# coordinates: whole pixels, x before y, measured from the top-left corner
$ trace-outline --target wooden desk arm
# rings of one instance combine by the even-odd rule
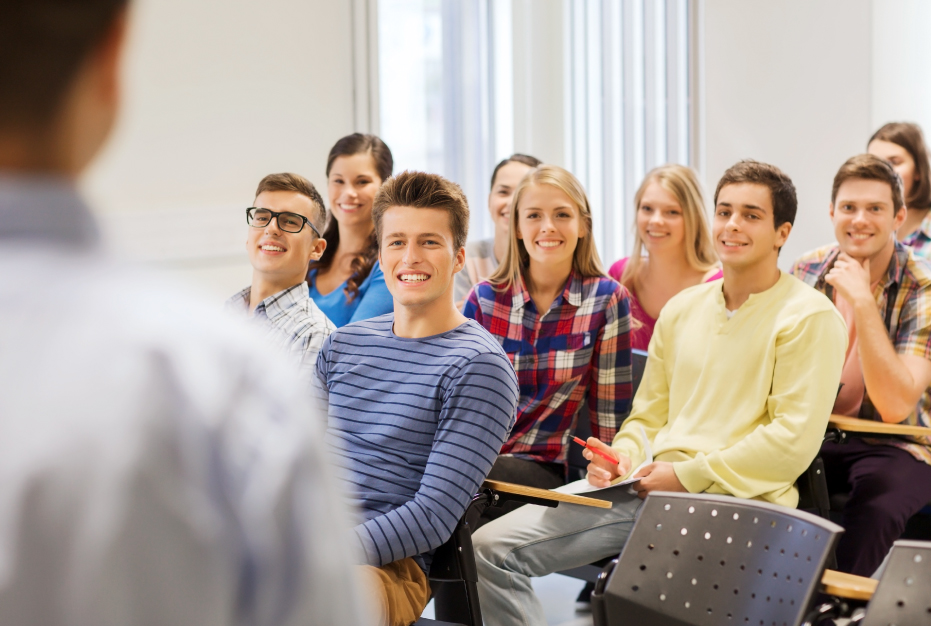
[[[874,593],[878,584],[877,580],[831,570],[825,570],[821,582],[821,591],[826,594],[852,600],[869,601]]]
[[[829,422],[829,427],[848,432],[860,434],[871,434],[891,436],[931,436],[931,428],[900,424],[893,424],[877,421],[867,420],[841,415],[831,415]]]
[[[561,493],[549,490],[530,487],[494,480],[485,480],[483,486],[498,492],[506,493],[552,501],[557,503],[562,502],[600,508],[611,508],[612,504],[610,501],[574,495]]]

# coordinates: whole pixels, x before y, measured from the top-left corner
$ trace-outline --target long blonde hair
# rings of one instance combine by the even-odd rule
[[[648,186],[654,182],[674,196],[683,211],[685,230],[684,242],[687,262],[696,270],[706,272],[716,265],[717,260],[705,212],[705,206],[700,184],[694,171],[690,168],[676,164],[667,164],[651,170],[646,176],[635,194],[634,239],[632,250],[620,281],[626,288],[631,289],[642,262],[643,242],[636,224],[642,199]]]
[[[550,165],[541,165],[527,173],[516,189],[509,207],[510,217],[510,228],[507,254],[496,270],[487,280],[496,287],[507,288],[518,283],[529,266],[529,256],[523,241],[517,238],[518,224],[518,207],[525,192],[531,185],[548,185],[565,193],[576,207],[581,223],[581,235],[573,256],[573,271],[584,277],[595,277],[606,276],[592,237],[592,216],[590,206],[583,187],[576,177],[561,167]]]

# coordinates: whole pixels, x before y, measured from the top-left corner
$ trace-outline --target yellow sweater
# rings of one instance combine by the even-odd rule
[[[677,476],[687,491],[715,493],[763,500],[790,507],[798,505],[798,494],[794,484],[818,453],[836,395],[847,345],[846,325],[830,301],[822,294],[784,272],[776,284],[765,292],[752,295],[728,321],[720,280],[687,289],[669,301],[660,314],[650,345],[647,366],[630,414],[611,446],[631,458],[633,468],[644,460],[639,426],[644,428],[657,461],[672,462]]]

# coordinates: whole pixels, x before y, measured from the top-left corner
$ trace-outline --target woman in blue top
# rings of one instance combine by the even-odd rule
[[[310,264],[308,274],[310,296],[318,306],[337,327],[393,311],[393,299],[386,287],[383,274],[377,261],[378,250],[372,218],[373,199],[383,182],[392,175],[393,161],[391,151],[381,139],[374,135],[355,133],[338,140],[329,153],[326,170],[330,211],[323,237],[328,244],[321,258]]]

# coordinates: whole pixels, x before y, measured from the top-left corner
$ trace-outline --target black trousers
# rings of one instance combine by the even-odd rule
[[[842,513],[842,524],[845,529],[837,548],[838,567],[842,571],[862,576],[870,576],[877,569],[895,541],[900,538],[909,519],[931,501],[931,466],[918,460],[905,450],[889,445],[873,445],[854,438],[843,444],[823,443],[821,454],[825,464],[826,479],[830,493],[850,492],[850,497]]]
[[[488,475],[489,479],[544,489],[552,489],[565,484],[565,468],[563,464],[555,463],[545,463],[522,459],[507,455],[499,455],[496,460]],[[516,502],[508,502],[499,507],[490,507],[486,509],[476,526],[476,530],[486,523],[520,507],[524,503]]]

